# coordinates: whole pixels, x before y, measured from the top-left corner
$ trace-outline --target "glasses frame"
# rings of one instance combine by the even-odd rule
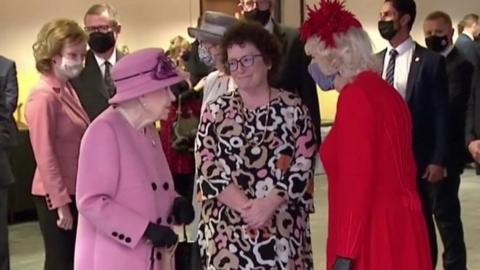
[[[225,62],[225,66],[227,70],[231,73],[237,71],[239,67],[239,63],[243,68],[247,68],[253,66],[255,62],[255,58],[258,57],[265,57],[261,54],[254,54],[250,55],[245,55],[243,56],[239,59],[230,59]],[[244,60],[249,58],[251,57],[252,59],[251,64],[247,64],[247,65],[243,62]],[[236,64],[234,64],[235,68],[232,68],[232,64],[235,63]],[[233,63],[229,63],[232,62],[234,62]]]

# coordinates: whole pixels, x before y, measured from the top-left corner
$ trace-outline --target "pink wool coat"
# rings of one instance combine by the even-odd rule
[[[155,249],[143,236],[149,222],[169,226],[173,225],[171,210],[174,198],[178,196],[175,191],[170,171],[163,152],[158,134],[152,125],[150,134],[154,134],[154,144],[152,138],[133,128],[119,111],[110,107],[95,120],[87,130],[83,138],[80,152],[76,199],[79,211],[79,219],[75,252],[75,270],[160,270],[165,262],[167,256],[159,249]]]

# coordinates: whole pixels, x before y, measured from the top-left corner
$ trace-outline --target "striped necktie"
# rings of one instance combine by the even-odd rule
[[[398,52],[394,49],[392,49],[389,53],[390,57],[387,68],[386,75],[386,80],[390,85],[394,86],[394,77],[395,65],[396,57],[398,56]]]
[[[113,81],[111,77],[111,64],[109,61],[105,61],[104,63],[105,67],[104,81],[105,83],[106,89],[109,95],[109,97],[112,97],[116,92],[116,88]]]

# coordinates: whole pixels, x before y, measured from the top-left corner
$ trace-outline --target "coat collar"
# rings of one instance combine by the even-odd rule
[[[62,82],[54,76],[50,75],[41,75],[41,79],[47,87],[45,88],[50,91],[54,92],[58,99],[64,106],[66,114],[70,117],[72,121],[79,118],[87,126],[90,122],[90,121],[86,113],[82,107],[79,99],[70,82]]]

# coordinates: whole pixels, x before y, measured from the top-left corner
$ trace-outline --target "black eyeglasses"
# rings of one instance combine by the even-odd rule
[[[252,66],[254,63],[255,56],[256,57],[263,57],[263,55],[259,54],[255,55],[246,55],[240,58],[239,60],[235,59],[229,59],[226,63],[226,65],[229,71],[232,72],[236,71],[238,69],[239,65],[239,63],[245,68]]]
[[[116,28],[115,26],[109,25],[102,25],[98,26],[85,26],[84,28],[85,32],[90,33],[100,32],[101,33],[107,33],[115,30]]]

